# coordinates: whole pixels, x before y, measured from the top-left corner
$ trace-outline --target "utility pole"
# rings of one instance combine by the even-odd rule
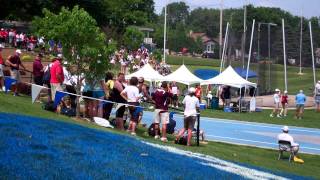
[[[300,28],[300,47],[299,60],[300,60],[299,67],[299,73],[297,74],[302,75],[302,46],[303,36],[302,38],[303,33],[302,35],[303,29],[303,20],[302,13],[301,13]]]
[[[222,42],[222,36],[223,22],[223,0],[220,0],[220,30],[219,45],[219,56],[221,59],[222,55],[221,57],[221,52],[222,48],[221,50]]]
[[[243,31],[242,44],[241,48],[242,58],[241,56],[242,60],[242,69],[244,69],[245,64],[244,60],[245,62],[245,54],[246,38],[246,31],[247,27],[246,27],[247,11],[247,4],[245,4],[244,7],[244,18]]]
[[[167,0],[166,1],[164,12],[164,45],[163,49],[164,47],[163,54],[164,59],[163,60],[165,64],[166,62],[166,33],[167,19]]]

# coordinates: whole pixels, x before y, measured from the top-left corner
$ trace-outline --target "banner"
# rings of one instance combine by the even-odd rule
[[[31,91],[32,97],[32,103],[34,103],[37,98],[38,97],[40,93],[43,88],[43,87],[38,85],[32,84],[32,93]]]
[[[63,97],[67,95],[67,93],[59,91],[56,91],[54,102],[54,107],[57,107],[62,99]]]
[[[12,84],[18,81],[9,77],[5,77],[5,91],[7,94],[8,90],[10,90]]]

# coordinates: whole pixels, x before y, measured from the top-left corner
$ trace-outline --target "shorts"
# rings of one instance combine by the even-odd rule
[[[103,90],[93,90],[92,97],[95,98],[100,98],[105,96],[105,94]]]
[[[126,106],[125,108],[125,105],[121,104],[122,105],[118,104],[116,108],[116,118],[123,118]]]
[[[174,94],[172,98],[173,101],[177,101],[178,99],[178,95],[176,94]]]
[[[315,98],[315,102],[316,104],[320,104],[320,95],[316,95]]]
[[[280,103],[274,103],[274,107],[276,108],[280,108]]]
[[[184,127],[185,129],[189,129],[193,130],[194,129],[194,125],[196,120],[196,116],[187,116],[189,117],[185,117],[184,120]]]
[[[4,75],[3,70],[3,66],[4,65],[0,64],[0,77],[3,77]]]
[[[139,103],[137,102],[128,102],[129,105],[134,105],[132,106],[127,107],[129,108],[130,116],[131,116],[130,120],[134,122],[138,122],[139,117],[139,113],[136,112],[136,111],[138,107],[134,107],[137,106],[139,106]]]
[[[51,83],[51,89],[52,99],[54,102],[55,98],[56,91],[63,91],[63,89],[60,83]]]
[[[21,78],[19,70],[11,70],[10,72],[11,78],[16,80],[16,83],[19,83],[21,80]],[[13,84],[15,84],[14,82]]]
[[[165,111],[161,109],[155,109],[154,114],[154,122],[158,124],[168,124],[169,122],[169,112],[167,111]]]
[[[299,109],[303,110],[304,108],[304,104],[298,104],[297,103],[296,108]]]

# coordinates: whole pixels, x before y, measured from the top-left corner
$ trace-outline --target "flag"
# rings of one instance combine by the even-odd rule
[[[63,97],[67,95],[67,93],[59,91],[56,91],[54,102],[54,107],[57,107],[62,99]]]
[[[7,92],[11,87],[12,84],[17,82],[18,81],[9,77],[5,77],[5,90],[6,94]]]
[[[32,103],[34,103],[37,98],[38,97],[40,93],[43,88],[43,87],[38,85],[32,84],[32,93],[31,91],[32,97]]]

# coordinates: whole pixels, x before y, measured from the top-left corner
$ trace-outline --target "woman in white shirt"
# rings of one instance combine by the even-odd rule
[[[129,85],[122,91],[120,95],[127,101],[129,105],[130,116],[130,121],[128,129],[129,132],[131,132],[131,135],[136,135],[135,131],[139,116],[139,112],[136,112],[139,105],[139,98],[140,100],[139,90],[137,86],[138,84],[138,78],[136,77],[132,77],[129,82]]]

